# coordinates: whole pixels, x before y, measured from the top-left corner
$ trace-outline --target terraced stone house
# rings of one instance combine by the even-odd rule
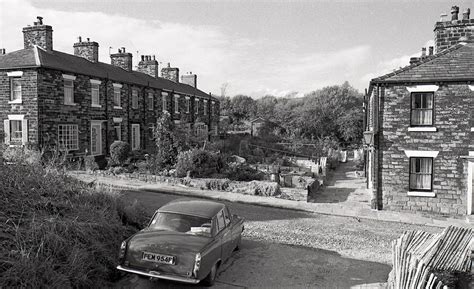
[[[420,57],[410,59],[410,65],[372,80],[368,90],[366,109],[367,117],[366,136],[372,137],[368,159],[368,184],[373,190],[372,208],[400,211],[413,211],[462,216],[474,214],[473,182],[474,177],[474,19],[470,19],[469,8],[462,14],[462,19],[458,19],[459,7],[453,6],[451,20],[443,20],[435,24],[435,47],[429,47],[428,54],[424,48]]]
[[[24,42],[24,49],[5,54],[5,49],[0,49],[0,134],[8,145],[24,145],[29,144],[40,147],[57,147],[68,152],[72,155],[107,155],[110,144],[115,140],[121,140],[129,143],[133,150],[149,150],[153,148],[153,136],[152,131],[158,118],[166,111],[170,113],[176,124],[184,126],[203,138],[209,138],[212,134],[217,134],[219,122],[219,102],[215,97],[202,91],[197,88],[197,76],[191,73],[183,75],[179,83],[179,69],[169,65],[161,70],[162,76],[158,75],[158,62],[154,56],[142,56],[136,71],[132,69],[132,54],[121,48],[115,53],[110,55],[111,64],[100,62],[98,58],[99,43],[88,40],[84,41],[79,37],[78,42],[73,45],[74,55],[53,50],[53,31],[51,26],[43,24],[43,19],[39,16],[34,25],[23,28]]]

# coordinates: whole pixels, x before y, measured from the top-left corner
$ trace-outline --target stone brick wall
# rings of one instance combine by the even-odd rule
[[[164,78],[172,81],[177,83],[178,81],[179,83],[179,69],[170,67],[170,65],[168,62],[168,66],[163,68],[162,68],[161,72],[162,78]]]
[[[442,84],[434,94],[434,126],[438,128],[436,132],[409,132],[410,122],[410,102],[411,96],[405,86],[390,86],[385,88],[382,97],[379,136],[380,145],[379,156],[380,171],[377,187],[382,195],[384,209],[400,211],[406,210],[430,212],[457,215],[462,215],[466,213],[467,172],[466,163],[460,156],[467,156],[469,151],[473,148],[474,139],[470,129],[471,112],[474,108],[474,93],[469,88],[467,84]],[[436,197],[420,197],[408,196],[409,186],[409,158],[405,155],[405,150],[416,150],[439,151],[438,157],[434,158],[433,169],[433,191]]]
[[[474,37],[474,19],[470,19],[468,20],[456,20],[441,22],[436,23],[434,31],[435,35],[435,39],[436,53],[437,53],[458,43],[461,37]]]
[[[78,42],[73,45],[74,51],[74,55],[77,56],[82,57],[92,62],[98,62],[98,48],[99,46],[97,42],[93,42],[89,41],[84,42],[80,41],[82,42]]]
[[[20,79],[22,83],[22,104],[12,104],[8,103],[10,100],[10,77],[7,76],[7,72],[12,71],[17,71],[19,70],[0,71],[0,142],[3,142],[4,132],[3,120],[8,119],[8,115],[25,115],[25,117],[28,121],[28,142],[32,144],[38,144],[38,135],[37,131],[38,123],[38,115],[37,111],[38,107],[37,77],[38,77],[36,69],[23,69],[23,74]]]

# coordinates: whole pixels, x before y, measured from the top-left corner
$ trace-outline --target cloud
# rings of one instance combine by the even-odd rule
[[[124,47],[133,54],[135,66],[140,54],[156,56],[162,67],[168,62],[173,66],[179,67],[181,72],[193,71],[198,74],[198,85],[202,90],[219,94],[222,83],[229,83],[228,95],[243,94],[259,97],[268,94],[283,96],[291,94],[301,95],[324,86],[342,83],[346,80],[359,79],[358,69],[370,56],[371,50],[369,46],[357,46],[335,51],[323,52],[302,51],[293,43],[284,43],[284,40],[252,39],[239,36],[224,31],[216,26],[204,26],[138,19],[121,15],[112,15],[100,12],[81,12],[59,11],[52,9],[37,8],[25,1],[0,0],[1,17],[0,22],[0,47],[5,47],[9,51],[21,49],[23,44],[21,28],[28,24],[32,25],[38,15],[44,16],[44,23],[53,26],[54,49],[73,54],[72,46],[79,36],[99,42],[99,61],[110,63],[109,46],[114,53],[120,47]]]
[[[417,51],[419,52],[414,52],[410,54],[397,57],[381,61],[381,62],[377,64],[375,71],[368,73],[361,77],[361,81],[368,84],[371,79],[379,77],[398,69],[404,67],[408,65],[411,57],[421,57],[421,51]],[[427,47],[434,46],[434,40],[428,40],[423,47]]]

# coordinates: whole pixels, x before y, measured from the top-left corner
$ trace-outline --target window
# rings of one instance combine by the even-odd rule
[[[100,121],[91,121],[91,155],[101,155],[102,153],[102,122]]]
[[[148,110],[153,111],[154,109],[154,97],[153,93],[149,92],[151,93],[148,93]]]
[[[76,77],[75,76],[63,74],[64,84],[64,104],[67,105],[75,105],[74,100],[74,81]]]
[[[28,123],[26,119],[24,119],[24,115],[8,115],[8,119],[4,120],[4,131],[5,135],[4,139],[6,144],[13,145],[25,145],[28,141]]]
[[[132,108],[134,109],[138,109],[138,92],[137,90],[133,90],[132,93]]]
[[[164,92],[162,94],[162,109],[163,113],[165,111],[167,111],[167,98],[168,94]]]
[[[186,97],[186,113],[190,113],[190,110],[191,102],[189,97]]]
[[[411,126],[433,126],[433,100],[434,92],[412,92],[411,95]]]
[[[119,141],[123,140],[122,139],[121,134],[121,123],[117,123],[119,122],[115,123],[114,124],[114,140]]]
[[[174,95],[174,101],[175,99],[174,105],[174,109],[175,107],[174,111],[175,113],[179,113],[179,95]]]
[[[78,150],[78,125],[62,124],[63,125],[58,125],[58,142],[60,150]]]
[[[222,210],[217,214],[216,218],[217,222],[216,222],[218,226],[217,228],[218,228],[217,232],[218,232],[222,231],[225,227],[225,223],[223,211]]]
[[[121,109],[121,91],[122,85],[114,83],[113,85],[114,87],[114,98],[113,100],[114,104],[114,108]]]
[[[211,107],[211,115],[215,115],[215,103],[213,100]]]
[[[226,207],[223,212],[224,213],[224,217],[225,225],[228,226],[231,222],[231,218],[229,213]]]
[[[207,105],[207,100],[204,100],[204,105],[203,114],[206,115],[207,115],[208,106]]]
[[[199,99],[195,99],[195,114],[197,115],[199,112]]]
[[[433,169],[433,158],[429,157],[410,157],[410,176],[409,185],[410,191],[432,191]]]
[[[132,124],[132,150],[136,150],[140,149],[140,125],[138,124]]]
[[[201,137],[207,136],[207,132],[208,130],[207,125],[206,125],[202,123],[197,123],[195,126],[196,136]]]
[[[10,99],[10,103],[21,103],[22,101],[22,92],[21,79],[18,77],[13,77],[11,78],[10,79],[10,86],[11,92]]]
[[[93,80],[92,79],[90,80],[91,86],[91,106],[94,107],[100,107],[99,88],[101,81]]]
[[[149,128],[149,138],[150,140],[154,140],[154,138],[155,124],[153,123],[149,123],[148,130]]]

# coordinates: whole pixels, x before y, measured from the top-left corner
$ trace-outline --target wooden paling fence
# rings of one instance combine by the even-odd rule
[[[439,234],[432,234],[421,231],[417,231],[405,232],[399,239],[392,241],[392,250],[393,268],[390,274],[388,284],[390,288],[402,289],[421,288],[448,288],[444,282],[437,273],[442,272],[454,273],[456,272],[465,273],[470,271],[471,265],[471,252],[474,248],[474,229],[451,226]]]

